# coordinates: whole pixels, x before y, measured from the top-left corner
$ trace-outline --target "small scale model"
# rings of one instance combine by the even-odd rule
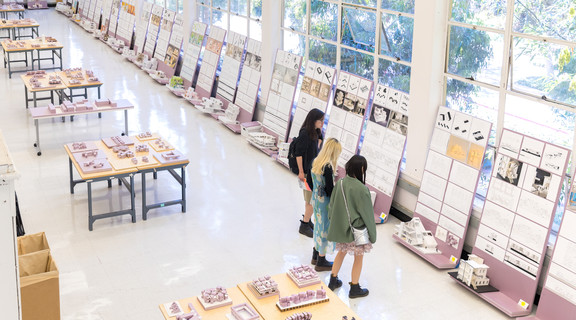
[[[201,295],[197,297],[198,300],[202,305],[205,310],[208,310],[228,305],[232,304],[232,301],[229,296],[225,288],[218,286],[219,287],[203,290],[202,289]]]
[[[419,217],[414,217],[411,221],[407,222],[402,222],[394,227],[394,234],[402,239],[415,248],[424,253],[431,254],[438,254],[442,253],[437,249],[437,243],[435,239],[433,234],[429,231],[425,229]]]
[[[189,87],[185,95],[184,94],[184,98],[190,102],[195,105],[198,104],[202,103],[202,101],[199,96],[194,90],[194,88],[190,87]]]
[[[158,139],[157,139],[153,142],[156,149],[159,150],[166,149],[166,150],[171,148],[169,144],[164,141],[160,138]]]
[[[223,102],[219,99],[213,97],[209,98],[204,97],[203,99],[202,97],[202,103],[201,105],[195,104],[196,107],[202,111],[208,113],[213,113],[222,112]]]
[[[143,156],[141,160],[143,161],[141,162],[148,163],[149,163],[149,158],[147,156]]]
[[[57,76],[56,75],[53,75],[49,76],[49,84],[60,84],[62,83],[61,79]]]
[[[81,154],[83,158],[87,158],[94,157],[98,156],[98,150],[90,150],[92,151],[82,152]]]
[[[258,121],[250,121],[252,122],[242,123],[241,126],[241,135],[245,137],[245,138],[249,140],[250,138],[250,133],[259,132],[262,130],[262,124]]]
[[[102,142],[109,148],[112,148],[116,146],[131,145],[135,144],[134,143],[130,137],[124,136],[117,136],[113,137],[107,138],[102,138]]]
[[[170,79],[169,86],[172,88],[176,89],[183,88],[184,84],[183,80],[181,77],[177,76],[174,76]]]
[[[176,320],[201,320],[201,316],[198,313],[191,302],[188,305],[191,311],[189,313],[178,315],[176,318]]]
[[[238,124],[237,118],[240,112],[240,107],[232,103],[230,103],[226,109],[225,112],[224,116],[220,116],[218,119],[222,122],[228,124]]]
[[[468,256],[469,260],[461,260],[459,265],[457,278],[466,284],[466,285],[471,286],[475,289],[480,286],[485,286],[489,285],[489,278],[487,278],[487,272],[490,267],[484,264],[484,260],[476,255],[472,254]]]
[[[158,60],[155,58],[153,58],[142,62],[142,64],[141,69],[142,69],[148,73],[150,73],[156,71],[158,66]]]
[[[173,317],[175,316],[182,315],[184,312],[178,301],[173,301],[175,302],[165,303],[164,305],[165,309],[168,314],[169,317]]]
[[[147,131],[143,133],[139,133],[137,136],[138,138],[143,139],[148,138],[152,138],[153,135],[152,134],[150,131]]]
[[[279,294],[278,284],[269,276],[267,275],[259,278],[254,280],[252,282],[248,283],[248,287],[253,294],[259,299]]]
[[[142,144],[144,145],[136,145],[135,147],[135,151],[138,152],[149,152],[149,146],[146,144]]]
[[[162,158],[169,161],[174,160],[176,160],[180,158],[180,155],[175,153],[176,152],[171,151],[170,152],[166,152],[161,154]]]
[[[249,138],[248,139],[249,141],[257,146],[264,148],[274,148],[276,143],[276,138],[273,136],[263,132],[252,132],[248,134]]]
[[[117,153],[117,155],[118,159],[133,158],[135,156],[133,152],[129,150],[127,151],[121,151]]]
[[[132,157],[134,158],[131,158],[131,162],[136,165],[137,163],[138,165],[138,159],[136,157]]]
[[[76,143],[72,143],[72,147],[74,151],[83,150],[85,150],[87,147],[85,142],[74,142]]]
[[[108,171],[112,169],[110,165],[106,159],[95,159],[89,161],[81,162],[79,163],[82,171],[83,173],[88,174],[101,172]]]
[[[317,272],[311,266],[307,265],[301,265],[292,268],[288,270],[287,274],[294,283],[300,288],[320,283],[321,282]]]
[[[302,312],[300,313],[296,313],[289,316],[284,320],[308,320],[312,319],[312,314],[309,312]]]
[[[231,313],[232,319],[239,320],[255,320],[260,319],[259,315],[251,306],[246,303],[241,303],[243,304],[236,305],[231,307]]]
[[[325,289],[322,286],[320,289],[314,290],[309,290],[294,294],[290,296],[280,297],[276,305],[280,311],[285,311],[294,309],[310,305],[329,301],[329,298],[327,297]]]
[[[125,152],[129,150],[129,147],[127,146],[122,145],[118,146],[114,146],[112,149],[114,153]]]

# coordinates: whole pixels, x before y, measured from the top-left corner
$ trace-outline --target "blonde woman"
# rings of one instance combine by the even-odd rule
[[[337,139],[329,138],[325,143],[312,165],[311,171],[314,189],[313,192],[313,211],[316,221],[313,234],[314,244],[312,262],[316,271],[330,271],[333,263],[326,260],[326,253],[330,253],[334,251],[334,243],[327,242],[327,236],[329,224],[328,215],[328,206],[334,184],[334,175],[336,171],[338,158],[342,150],[342,146]]]

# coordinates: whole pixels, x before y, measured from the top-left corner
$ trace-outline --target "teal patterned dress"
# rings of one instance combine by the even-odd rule
[[[324,168],[324,174],[322,175],[311,173],[314,187],[313,194],[313,211],[315,216],[314,233],[313,232],[314,246],[321,256],[323,256],[328,253],[332,253],[335,247],[335,243],[327,241],[328,227],[329,229],[328,206],[330,202],[330,197],[333,186],[333,172],[331,165],[327,164]],[[327,179],[331,179],[328,182]]]

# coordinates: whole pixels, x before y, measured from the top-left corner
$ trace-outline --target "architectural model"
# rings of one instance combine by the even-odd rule
[[[49,84],[61,84],[62,82],[62,80],[56,75],[50,75],[49,78]]]
[[[314,290],[309,290],[294,294],[290,296],[282,297],[279,298],[279,302],[276,304],[280,311],[285,311],[290,310],[301,307],[310,305],[329,301],[329,298],[327,297],[325,289],[322,286],[320,289]]]
[[[81,154],[83,158],[87,158],[94,157],[98,156],[99,153],[98,150],[90,150],[92,151],[82,152]]]
[[[300,313],[296,313],[289,316],[284,320],[311,320],[312,318],[312,314],[309,312],[302,312]]]
[[[95,159],[90,161],[80,162],[79,164],[81,169],[83,173],[88,174],[102,172],[112,170],[112,169],[109,163],[106,159]]]
[[[407,222],[402,222],[394,227],[394,234],[404,240],[409,244],[421,251],[425,253],[440,253],[437,248],[437,243],[434,237],[430,231],[425,230],[419,217],[414,217],[411,221]]]
[[[117,107],[117,103],[112,101],[108,99],[97,99],[99,100],[95,100],[94,104],[98,107],[108,107],[115,108]]]
[[[219,116],[218,120],[226,124],[238,124],[238,123],[237,119],[240,112],[240,107],[232,103],[230,103],[225,111],[225,112],[224,116]]]
[[[183,79],[181,77],[177,76],[173,76],[170,80],[169,85],[171,88],[178,89],[183,89],[184,85]]]
[[[287,274],[294,283],[300,288],[320,283],[320,279],[317,273],[314,268],[308,265],[297,266],[292,268],[288,270]]]
[[[162,152],[161,156],[164,160],[171,161],[176,160],[180,158],[180,155],[174,152],[174,151],[171,151],[163,153]]]
[[[459,265],[457,278],[468,285],[473,287],[475,289],[480,286],[485,286],[489,285],[489,278],[487,278],[487,272],[490,267],[484,264],[484,260],[476,255],[473,254],[469,255],[469,260],[461,260]]]
[[[275,295],[279,294],[278,284],[271,277],[267,275],[268,276],[260,277],[252,281],[253,282],[248,283],[248,287],[252,292],[258,299]]]
[[[176,320],[201,320],[201,316],[198,313],[191,302],[188,305],[191,311],[189,313],[178,315],[176,318]]]
[[[241,126],[241,135],[248,139],[250,138],[250,133],[259,132],[262,130],[262,125],[260,122],[256,121],[251,121],[253,122],[242,123]]]
[[[183,314],[184,313],[178,301],[174,301],[174,302],[165,303],[164,306],[167,313],[169,317],[172,317]]]
[[[149,131],[147,131],[143,133],[140,133],[136,136],[141,139],[152,138],[153,136],[151,132]]]
[[[117,153],[117,157],[118,159],[133,158],[135,153],[129,150],[127,151],[121,151]]]
[[[76,143],[72,143],[72,149],[75,151],[81,150],[85,150],[87,147],[85,142],[74,142]]]
[[[260,147],[265,148],[274,148],[276,143],[276,137],[273,136],[263,132],[252,132],[248,134],[248,140],[252,143]]]
[[[202,103],[201,105],[197,104],[195,104],[196,107],[202,111],[208,113],[213,113],[222,112],[223,102],[219,99],[213,97],[209,98],[204,97],[203,99],[202,97]]]
[[[148,163],[149,163],[149,158],[147,156],[143,156],[141,160],[143,161],[141,162]]]
[[[149,152],[149,146],[146,144],[142,144],[144,145],[136,145],[135,147],[135,151],[138,152]]]
[[[202,289],[201,295],[197,297],[197,298],[204,308],[206,310],[208,310],[228,305],[232,304],[232,301],[229,296],[225,288],[218,286],[219,287],[203,290]]]
[[[141,69],[149,73],[157,70],[158,62],[156,58],[152,58],[152,59],[142,61]]]
[[[138,159],[136,157],[132,157],[134,158],[131,158],[131,162],[136,165],[137,163],[138,165]]]
[[[102,142],[109,148],[112,148],[118,146],[124,146],[133,145],[134,143],[130,137],[122,136],[117,136],[113,137],[107,138],[102,138]]]
[[[236,305],[231,307],[231,311],[232,319],[239,320],[255,320],[260,319],[259,315],[251,306],[246,303],[241,303],[243,304]]]
[[[194,91],[194,88],[190,87],[189,87],[184,96],[184,98],[193,104],[198,104],[202,103],[202,101],[198,94]]]

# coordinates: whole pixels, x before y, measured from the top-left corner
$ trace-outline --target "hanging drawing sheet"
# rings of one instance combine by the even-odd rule
[[[96,2],[94,7],[91,13],[91,17],[90,15],[91,20],[98,24],[100,20],[101,11],[102,11],[103,0],[98,0],[94,1]]]
[[[160,29],[160,25],[162,20],[162,16],[164,11],[163,7],[157,5],[153,5],[152,11],[146,41],[144,48],[144,53],[150,57],[154,54],[154,50],[156,45],[156,43]]]
[[[117,28],[119,15],[120,7],[120,0],[112,0],[111,10],[109,24],[109,30],[108,34],[111,36],[115,37],[117,32]]]
[[[340,71],[338,79],[332,107],[330,113],[330,117],[326,131],[325,138],[336,138],[342,143],[342,152],[338,162],[339,166],[344,167],[345,163],[356,153],[361,132],[364,124],[364,120],[368,102],[373,88],[373,82],[364,78],[342,71]]]
[[[170,69],[165,71],[165,73],[168,72],[167,77],[171,77],[174,73],[174,70],[178,61],[183,40],[183,31],[184,25],[183,16],[180,14],[176,14],[176,15],[172,29],[172,32],[164,60],[164,64]]]
[[[254,110],[258,96],[261,80],[261,42],[253,39],[247,39],[246,55],[243,64],[237,92],[235,100],[235,104],[240,107],[240,112],[238,116],[238,120],[240,123],[252,121]]]
[[[135,0],[126,0],[121,2],[121,9],[119,14],[118,25],[116,36],[117,38],[122,40],[129,46],[131,41],[134,29],[135,21]]]
[[[195,21],[192,26],[192,30],[187,43],[185,47],[184,54],[184,58],[180,75],[184,81],[185,87],[189,87],[192,83],[198,64],[198,62],[204,41],[207,25],[201,22]]]
[[[90,3],[90,0],[83,0],[85,1],[80,1],[78,8],[78,13],[79,13],[81,18],[86,18],[87,16]]]
[[[213,26],[210,29],[207,40],[204,54],[195,89],[200,97],[210,97],[212,92],[217,68],[219,63],[223,45],[226,34],[226,30]]]
[[[366,173],[366,183],[372,191],[377,193],[374,206],[375,218],[378,223],[384,222],[381,213],[388,214],[390,210],[400,169],[400,165],[405,146],[408,122],[409,95],[378,83],[375,90],[373,102],[366,128],[363,143],[360,150],[360,154],[365,157],[370,165]]]
[[[490,268],[488,275],[491,285],[500,290],[497,294],[492,294],[489,299],[482,295],[485,299],[510,316],[520,316],[529,314],[534,300],[550,233],[563,179],[570,155],[569,150],[504,128],[493,165],[492,175],[482,215],[473,253],[481,257]],[[559,237],[556,247],[561,257],[564,250],[563,243],[570,243]],[[526,310],[516,304],[521,300],[529,304]],[[556,260],[556,265],[564,265],[571,262]]]
[[[241,69],[242,59],[243,59],[246,45],[246,37],[233,31],[229,31],[228,34],[226,48],[226,52],[223,59],[217,90],[217,97],[221,98],[224,105],[223,107],[226,108],[228,104],[233,102]]]
[[[100,30],[105,34],[107,34],[109,30],[111,12],[112,10],[113,0],[104,0],[104,2],[102,8],[102,22]]]
[[[137,28],[134,47],[135,53],[139,53],[143,52],[144,47],[147,34],[152,7],[152,3],[148,2],[144,2],[139,22],[137,24]]]
[[[336,78],[336,69],[312,61],[308,61],[306,67],[299,94],[296,111],[292,120],[288,142],[293,138],[298,136],[301,127],[309,111],[316,108],[326,113],[328,107],[333,85]]]
[[[268,132],[278,138],[277,143],[285,142],[291,115],[293,103],[299,76],[300,69],[302,61],[302,57],[286,51],[278,50],[276,55],[270,89],[266,106],[263,125]]]
[[[100,1],[96,0],[92,0],[90,4],[89,11],[88,9],[87,15],[87,19],[88,19],[94,22],[98,23],[98,21],[95,21],[94,18],[95,13],[97,4]]]
[[[159,30],[154,57],[160,61],[164,61],[168,46],[170,37],[172,30],[172,28],[176,14],[175,12],[169,10],[165,10],[162,19],[160,31]]]
[[[85,19],[90,20],[91,20],[91,13],[92,8],[95,4],[96,0],[88,0],[84,8],[83,15]]]

